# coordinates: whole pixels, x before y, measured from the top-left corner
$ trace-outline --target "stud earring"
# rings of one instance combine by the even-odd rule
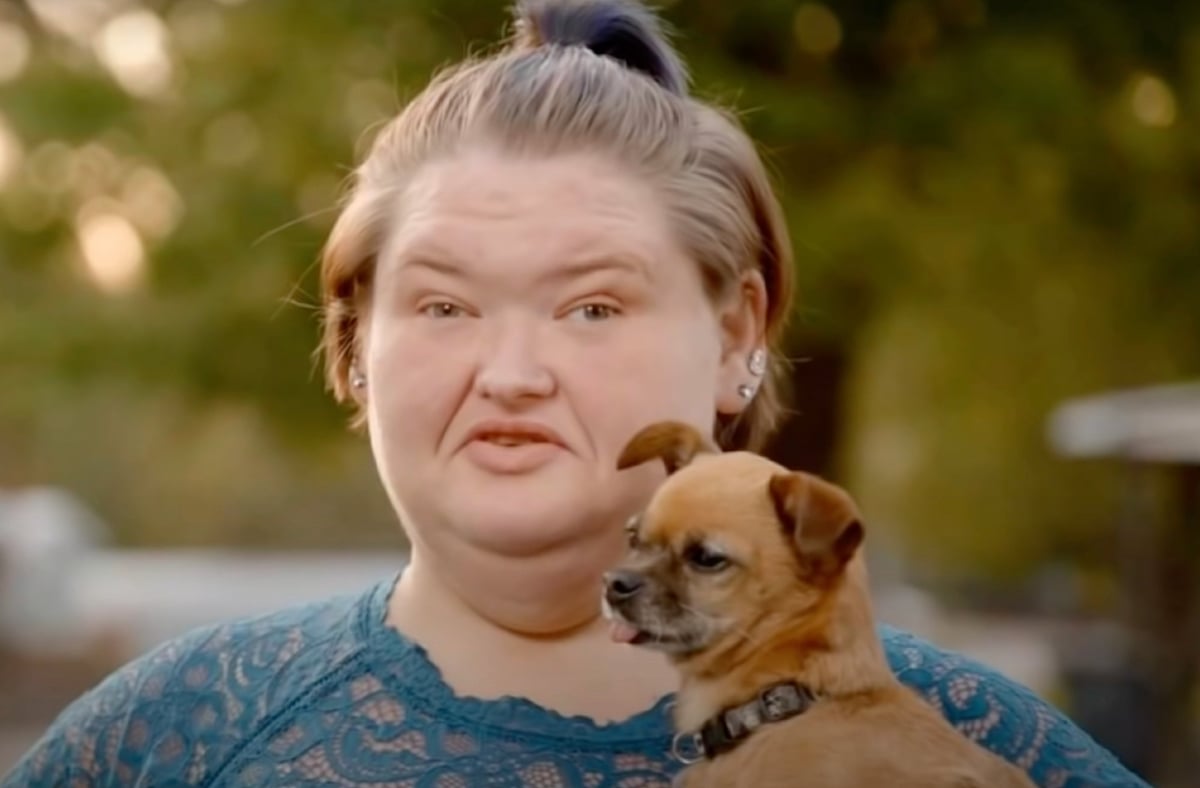
[[[356,371],[351,374],[350,385],[357,390],[361,390],[365,388],[367,382],[365,376]]]
[[[748,401],[754,397],[756,389],[748,384],[740,384],[737,389],[737,393],[744,399]]]
[[[767,355],[764,349],[758,348],[750,354],[747,365],[750,372],[756,377],[760,377],[765,374],[767,367]]]

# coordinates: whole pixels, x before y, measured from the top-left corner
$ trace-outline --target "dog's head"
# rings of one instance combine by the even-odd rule
[[[614,624],[614,637],[664,651],[680,659],[713,649],[775,635],[768,630],[818,607],[839,585],[862,540],[863,531],[854,502],[843,490],[810,474],[792,472],[758,455],[745,452],[720,453],[690,426],[670,422],[651,425],[637,434],[624,450],[618,467],[625,468],[652,460],[662,460],[669,474],[644,511],[631,519],[627,527],[630,547],[625,561],[605,576],[604,605]]]

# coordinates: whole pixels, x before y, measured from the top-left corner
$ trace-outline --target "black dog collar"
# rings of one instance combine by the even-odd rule
[[[672,755],[685,764],[695,763],[706,758],[713,758],[732,749],[764,724],[781,721],[801,714],[808,710],[816,700],[816,696],[805,686],[789,681],[772,685],[764,689],[756,698],[743,704],[725,709],[704,723],[698,731],[681,733],[675,736],[672,743]]]

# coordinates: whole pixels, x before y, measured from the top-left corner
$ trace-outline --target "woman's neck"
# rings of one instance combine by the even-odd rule
[[[389,605],[388,623],[422,646],[457,694],[484,698],[523,697],[565,714],[580,714],[604,721],[621,720],[646,709],[678,686],[677,674],[663,657],[645,650],[611,642],[600,613],[601,575],[619,553],[606,559],[602,546],[568,555],[514,559],[463,552],[448,559],[414,544],[410,564],[401,575]]]
[[[619,545],[593,544],[587,549],[556,549],[537,556],[510,557],[490,553],[467,544],[439,545],[436,551],[414,541],[409,563],[392,598],[390,614],[399,622],[418,628],[426,618],[440,630],[482,627],[490,634],[499,630],[524,639],[567,639],[594,621],[599,613],[602,574],[619,557]]]

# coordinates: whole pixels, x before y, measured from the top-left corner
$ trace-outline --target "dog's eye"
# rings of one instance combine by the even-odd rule
[[[685,553],[685,560],[696,569],[707,572],[716,572],[724,569],[730,565],[729,559],[723,554],[710,549],[700,543],[689,547]]]

